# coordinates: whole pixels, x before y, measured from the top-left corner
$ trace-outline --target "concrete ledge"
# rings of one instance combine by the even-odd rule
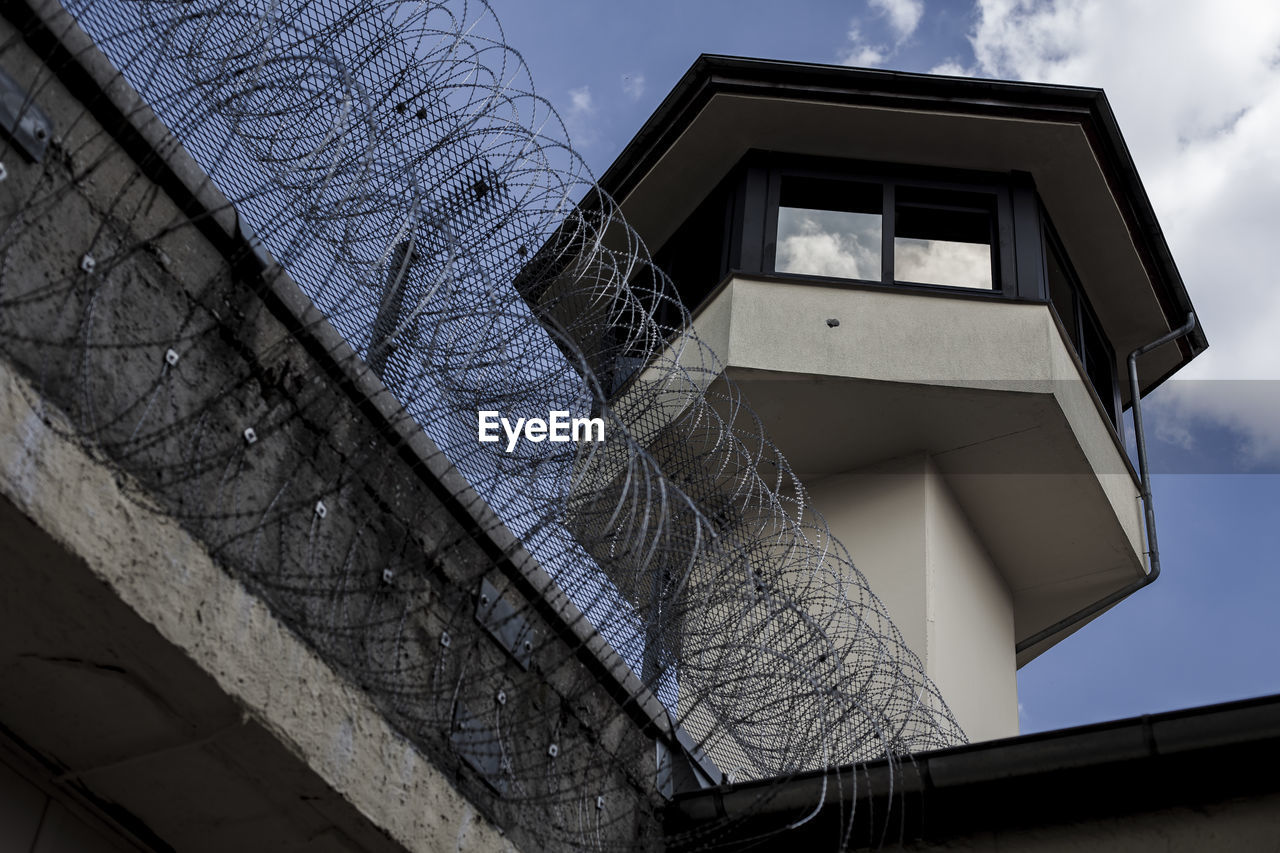
[[[0,360],[0,494],[155,631],[216,682],[216,686],[369,821],[409,851],[510,851],[516,848],[490,823],[480,816],[439,770],[395,732],[362,691],[345,682],[272,615],[268,607],[215,564],[205,548],[171,518],[146,506],[123,474],[92,457],[69,437],[74,433],[59,413],[44,405],[39,412],[30,403],[40,399],[31,386]],[[4,573],[38,573],[50,566],[5,559]],[[158,690],[182,690],[180,679],[150,686]],[[17,531],[11,526],[4,537],[13,543]],[[198,788],[203,779],[185,780]],[[104,646],[119,644],[104,636]]]

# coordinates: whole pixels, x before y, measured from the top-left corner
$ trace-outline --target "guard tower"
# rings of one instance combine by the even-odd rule
[[[808,497],[844,544],[972,741],[1018,734],[1016,670],[1098,614],[1081,611],[1137,588],[1148,575],[1141,482],[1125,451],[1123,411],[1133,403],[1125,357],[1143,347],[1136,384],[1144,395],[1208,346],[1102,91],[703,55],[677,85],[601,180],[681,294],[699,338],[713,349],[802,481]]]

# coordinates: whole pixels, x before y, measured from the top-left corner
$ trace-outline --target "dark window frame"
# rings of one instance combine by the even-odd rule
[[[1079,361],[1088,384],[1097,395],[1118,435],[1123,436],[1122,400],[1116,351],[1094,309],[1086,291],[1048,214],[1041,204],[1040,211],[1042,280],[1044,288],[1044,300],[1066,333],[1072,352]],[[1049,266],[1051,254],[1063,271],[1073,301],[1071,318],[1064,317],[1062,308],[1051,298]],[[1098,346],[1090,346],[1090,334],[1095,338],[1093,342],[1102,348],[1108,368],[1105,377],[1110,388],[1101,388],[1095,378],[1094,351]]]
[[[954,289],[984,292],[1003,290],[1006,283],[1001,276],[1001,270],[1010,268],[1009,263],[1001,263],[1001,245],[999,229],[999,196],[992,192],[953,188],[921,187],[912,183],[896,181],[893,188],[894,205],[891,217],[893,256],[888,262],[893,264],[893,284],[901,286],[942,286]],[[988,246],[990,286],[973,288],[957,284],[929,283],[899,276],[897,239],[946,239],[928,237],[916,238],[900,233],[904,210],[978,214],[985,218],[985,242],[978,244]]]
[[[1048,305],[1066,332],[1070,347],[1118,436],[1122,437],[1123,424],[1118,362],[1113,347],[1048,216],[1030,175],[1024,172],[997,173],[750,150],[653,255],[659,265],[669,245],[712,197],[717,197],[724,224],[722,245],[707,248],[718,255],[719,278],[715,281],[686,282],[672,277],[687,307],[693,312],[733,274],[759,275],[778,280],[975,299],[999,299]],[[777,229],[783,182],[789,178],[877,185],[881,188],[881,278],[855,279],[776,271]],[[894,241],[896,234],[897,190],[901,187],[942,194],[958,194],[988,200],[992,218],[992,289],[902,281],[894,276]],[[1050,295],[1049,257],[1055,250],[1077,304],[1075,326],[1070,330]],[[1090,349],[1101,349],[1110,362],[1105,377],[1109,389],[1096,383]],[[1085,323],[1091,324],[1096,345],[1085,346]]]
[[[925,169],[897,164],[753,152],[743,159],[747,169],[763,172],[767,187],[763,201],[762,246],[757,260],[744,252],[736,271],[836,283],[868,284],[929,292],[1012,298],[1026,297],[1020,291],[1014,254],[1013,231],[1014,212],[1009,175],[958,170]],[[788,178],[879,185],[882,191],[881,214],[881,275],[879,279],[855,279],[783,272],[776,269],[778,212],[781,205],[782,182]],[[894,278],[894,239],[896,235],[897,193],[899,186],[942,194],[962,194],[984,199],[992,215],[992,289],[904,281]],[[744,233],[744,249],[751,236]]]

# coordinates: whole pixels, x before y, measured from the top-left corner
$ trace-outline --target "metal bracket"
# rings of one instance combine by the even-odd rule
[[[664,798],[670,800],[675,794],[717,786],[728,780],[681,726],[676,728],[677,742],[673,748],[661,739],[656,740],[656,761],[657,769],[655,787]]]
[[[519,614],[515,605],[502,598],[496,587],[486,579],[482,579],[475,618],[486,630],[517,662],[525,671],[530,668],[536,633],[526,618]]]
[[[452,746],[465,763],[478,773],[484,781],[501,795],[507,794],[508,780],[504,771],[502,749],[496,727],[485,724],[479,716],[473,714],[464,703],[458,701],[451,740]]]
[[[4,71],[0,69],[0,128],[15,144],[20,151],[32,162],[37,163],[42,161],[52,134],[52,125],[49,119],[17,82]]]

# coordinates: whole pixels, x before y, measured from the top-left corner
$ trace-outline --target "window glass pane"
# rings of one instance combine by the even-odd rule
[[[895,279],[905,282],[983,289],[992,289],[991,253],[989,246],[961,242],[895,237]]]
[[[901,186],[895,211],[894,276],[896,281],[993,290],[992,214],[989,206],[971,194],[928,191]]]
[[[1075,288],[1067,272],[1054,242],[1046,233],[1045,244],[1047,251],[1046,268],[1049,298],[1079,355],[1082,348],[1079,339]]]
[[[881,280],[881,215],[783,207],[779,208],[776,271],[780,272],[876,281]]]
[[[881,207],[882,190],[879,186],[846,181],[784,178],[778,216],[775,271],[788,273],[877,281],[882,279],[881,266],[882,224]]]
[[[1090,316],[1085,314],[1083,326],[1083,359],[1088,377],[1099,396],[1113,424],[1117,423],[1113,404],[1114,386],[1114,360],[1102,334]]]

